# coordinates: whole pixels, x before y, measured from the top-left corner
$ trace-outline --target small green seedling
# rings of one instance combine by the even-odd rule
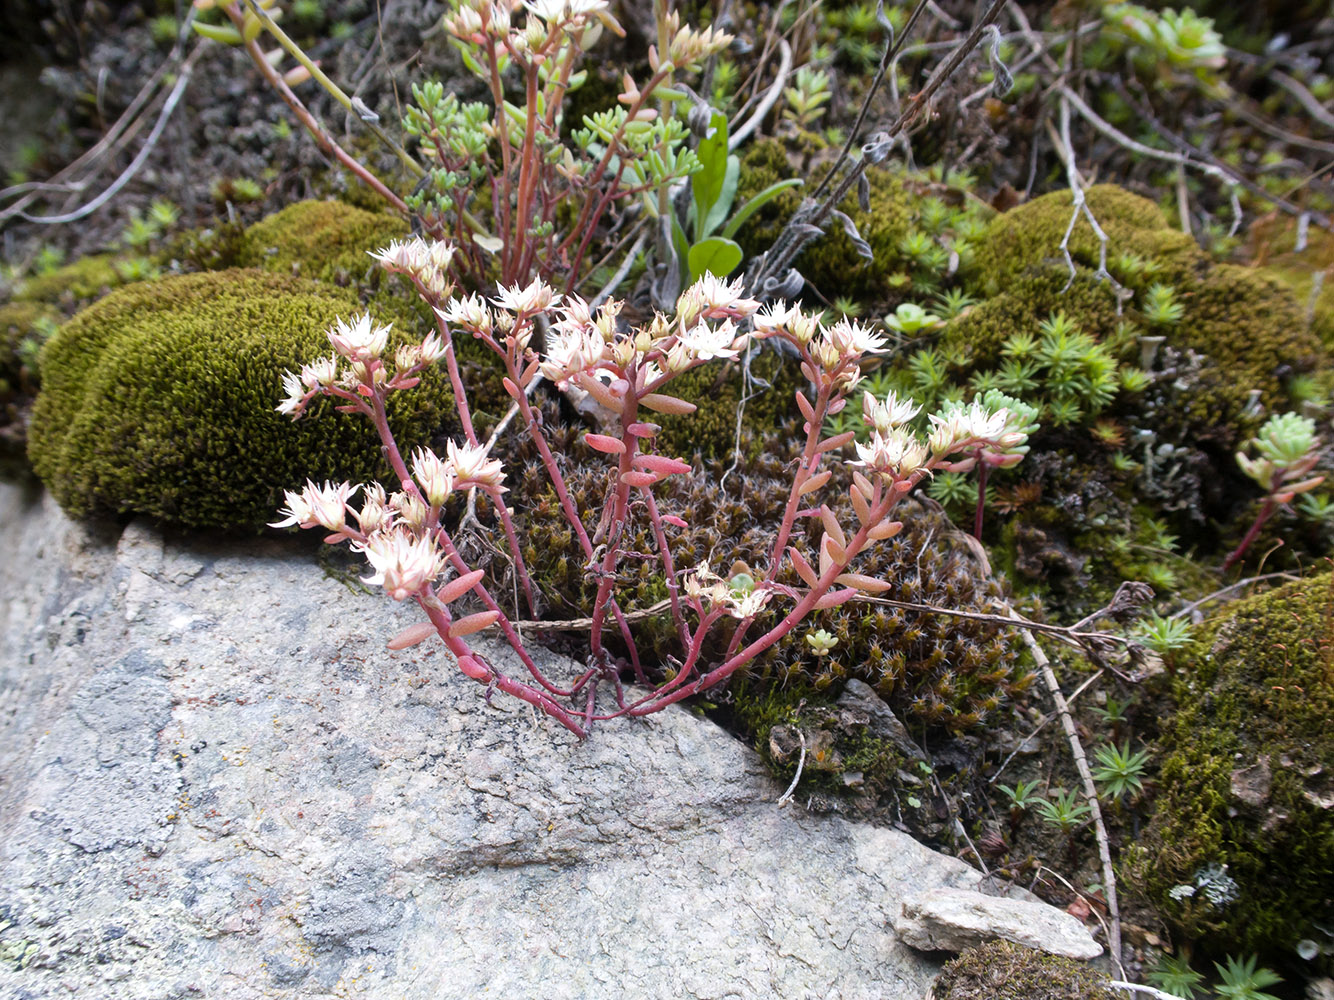
[[[1215,966],[1223,982],[1214,989],[1217,995],[1225,1000],[1280,1000],[1275,995],[1262,991],[1262,988],[1282,982],[1282,978],[1270,969],[1262,967],[1257,968],[1258,960],[1254,954],[1244,959],[1239,959],[1229,956],[1225,967],[1215,962]]]
[[[1104,794],[1118,800],[1127,793],[1139,793],[1143,787],[1143,775],[1148,756],[1147,751],[1137,751],[1131,754],[1128,742],[1119,747],[1112,743],[1098,748],[1094,753],[1099,766],[1091,774]]]
[[[1091,808],[1079,800],[1077,793],[1057,790],[1051,798],[1036,801],[1036,809],[1043,820],[1049,824],[1057,827],[1064,833],[1069,834],[1091,814]]]
[[[701,141],[696,152],[701,166],[690,178],[692,197],[684,222],[674,217],[672,221],[673,238],[678,257],[688,272],[687,285],[706,273],[721,277],[729,275],[740,265],[744,255],[740,246],[733,238],[742,225],[757,211],[786,189],[798,186],[803,182],[797,178],[787,179],[770,185],[751,198],[733,214],[732,210],[740,174],[740,158],[729,154],[727,116],[716,111],[711,120],[709,135]]]
[[[1191,969],[1187,959],[1162,955],[1156,969],[1148,974],[1149,982],[1163,991],[1185,1000],[1193,1000],[1197,988],[1205,978],[1202,974]]]

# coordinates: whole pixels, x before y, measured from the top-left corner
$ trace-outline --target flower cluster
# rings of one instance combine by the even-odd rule
[[[449,440],[445,461],[428,449],[418,448],[412,455],[412,479],[403,490],[389,494],[378,484],[325,483],[322,487],[309,481],[302,491],[285,491],[286,505],[274,527],[322,528],[330,532],[327,542],[349,541],[354,549],[364,554],[374,571],[365,583],[382,586],[396,602],[419,595],[445,571],[446,560],[436,538],[439,510],[451,492],[481,487],[498,494],[502,489],[503,471],[500,461],[488,458],[484,448],[460,446]],[[351,502],[359,491],[364,495],[359,509]],[[354,527],[348,519],[349,513],[357,521]]]
[[[637,331],[620,332],[616,325],[621,303],[609,304],[594,314],[583,300],[571,295],[558,307],[551,328],[551,343],[539,367],[544,377],[565,389],[572,383],[594,394],[603,405],[618,411],[632,384],[638,392],[650,391],[676,375],[706,361],[736,357],[750,339],[734,322],[751,315],[759,304],[742,296],[741,282],[729,283],[707,273],[679,296],[672,319],[657,313],[651,322]],[[654,400],[640,399],[652,409]]]
[[[771,589],[763,585],[755,586],[753,580],[747,580],[750,586],[736,585],[737,581],[728,581],[713,573],[707,563],[702,563],[686,576],[684,583],[685,594],[696,604],[702,613],[716,606],[732,617],[739,619],[753,618],[766,606],[773,594]]]
[[[946,402],[940,412],[929,417],[932,427],[928,440],[931,451],[940,456],[953,452],[968,451],[968,457],[942,466],[950,471],[967,472],[979,462],[992,467],[1007,468],[1019,463],[1027,452],[1026,443],[1028,436],[1026,415],[1006,406],[993,407],[983,400],[977,399],[968,404]]]
[[[843,397],[852,391],[861,380],[861,364],[872,356],[888,351],[886,338],[865,325],[843,318],[828,326],[796,305],[778,302],[759,312],[752,323],[757,336],[783,339],[792,344],[803,357],[803,371],[819,391],[824,389]]]
[[[387,270],[404,275],[414,280],[428,297],[439,299],[447,298],[451,294],[453,286],[449,279],[449,270],[456,252],[453,246],[444,242],[414,237],[404,241],[392,241],[388,247],[368,253]]]
[[[410,275],[435,311],[439,333],[386,359],[391,332],[363,315],[328,331],[335,354],[285,376],[282,411],[298,417],[315,394],[331,396],[374,421],[401,489],[328,483],[288,493],[279,526],[319,527],[364,554],[374,571],[365,581],[382,586],[394,600],[415,599],[430,619],[430,627],[414,626],[390,642],[396,650],[438,633],[465,675],[531,702],[581,736],[593,719],[647,714],[723,680],[790,632],[808,615],[893,588],[890,582],[852,569],[863,552],[902,530],[892,511],[903,495],[938,468],[1004,467],[1022,459],[1034,412],[1014,400],[1009,407],[984,397],[931,416],[927,437],[910,428],[921,407],[896,395],[862,397],[861,416],[872,432],[869,443],[858,444],[847,490],[856,525],[812,496],[832,482],[834,456],[856,437],[852,430],[825,437],[825,420],[845,407],[867,357],[886,350],[885,336],[845,319],[828,325],[795,305],[761,305],[744,294],[744,285],[706,274],[679,295],[672,314],[657,313],[640,325],[624,323],[618,301],[598,308],[539,279],[500,287],[493,297],[442,298],[435,290],[452,254],[447,247],[411,239],[373,254],[386,268]],[[664,391],[678,374],[710,361],[735,359],[756,339],[780,338],[795,348],[813,391],[794,396],[805,421],[806,442],[766,565],[720,577],[706,564],[678,574],[667,529],[687,527],[681,517],[659,513],[653,490],[669,476],[690,474],[690,464],[653,450],[661,427],[645,419],[644,411],[682,415],[695,406]],[[489,497],[518,585],[534,614],[539,608],[511,513],[503,502],[504,470],[473,431],[465,388],[450,343],[458,331],[468,332],[500,357],[505,373],[502,383],[534,444],[597,589],[591,605],[588,672],[566,689],[545,678],[509,619],[453,544],[443,515],[451,493],[480,489]],[[602,638],[606,627],[617,628],[634,668],[643,674],[628,617],[618,604],[624,562],[630,558],[657,558],[666,582],[670,612],[685,658],[673,675],[647,696],[596,715],[596,684],[621,669]],[[580,391],[606,411],[603,428],[582,434],[582,443],[614,463],[599,524],[591,529],[570,498],[560,466],[528,396],[539,373],[566,391]],[[402,456],[387,424],[386,394],[416,385],[420,368],[439,357],[448,369],[467,443],[448,442],[444,457],[424,447]],[[509,677],[464,640],[466,635],[497,624],[537,685]],[[626,552],[627,524],[647,517],[657,552]],[[723,660],[711,664],[700,659],[718,649],[709,632],[725,617],[736,619]],[[447,605],[474,589],[487,610],[454,619]],[[818,630],[805,637],[816,656],[830,655],[835,640]],[[818,518],[813,551],[795,527],[802,518]],[[773,602],[791,602],[775,622],[760,614]],[[541,316],[546,320],[544,351],[532,342]]]
[[[277,408],[278,412],[299,419],[315,396],[322,394],[354,399],[371,395],[375,387],[409,388],[416,384],[418,373],[445,355],[445,345],[435,334],[429,334],[420,344],[404,344],[397,349],[393,358],[394,372],[389,371],[384,359],[392,327],[375,324],[367,313],[344,322],[341,318],[326,333],[336,354],[305,364],[299,373],[285,372],[281,380],[285,397]]]

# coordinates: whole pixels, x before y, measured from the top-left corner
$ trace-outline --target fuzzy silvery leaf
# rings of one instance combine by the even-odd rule
[[[861,147],[863,159],[870,164],[880,164],[887,159],[892,149],[893,143],[891,138],[886,132],[879,132],[872,135],[868,141]]]
[[[1012,75],[1002,60],[1000,54],[1001,34],[998,28],[994,25],[988,25],[985,32],[989,65],[993,73],[993,79],[992,92],[997,97],[1003,97],[1010,92],[1014,84]]]
[[[858,255],[868,260],[874,260],[874,255],[869,244],[861,236],[853,220],[845,213],[835,209],[831,214],[839,222]]]

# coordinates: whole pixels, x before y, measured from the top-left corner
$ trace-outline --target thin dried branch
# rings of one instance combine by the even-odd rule
[[[790,800],[798,785],[804,766],[807,750],[804,733],[799,727],[797,731],[800,744],[800,752],[796,772],[788,788],[776,803],[776,806],[780,807]]]
[[[130,182],[144,165],[161,137],[188,84],[203,47],[201,43],[196,45],[181,67],[177,78],[165,101],[152,130],[134,159],[116,179],[95,197],[77,209],[57,215],[43,216],[32,216],[15,206],[9,211],[15,216],[29,222],[54,225],[77,221],[95,212],[109,201]]]
[[[1135,993],[1141,993],[1159,1000],[1180,1000],[1179,996],[1146,985],[1117,980],[1110,980],[1105,985],[1114,988]]]
[[[1119,95],[1136,114],[1152,126],[1156,133],[1180,151],[1182,158],[1178,163],[1180,167],[1190,166],[1194,157],[1201,161],[1196,165],[1202,170],[1207,166],[1215,172],[1214,176],[1228,179],[1232,183],[1294,215],[1302,215],[1306,210],[1282,196],[1271,193],[1235,170],[1227,164],[1197,147],[1164,125],[1153,112],[1134,96],[1119,78],[1112,78],[1110,82]],[[1231,200],[1235,220],[1230,233],[1234,234],[1239,226],[1240,210],[1239,203],[1234,192]],[[1316,177],[1312,176],[1297,186],[1298,189]],[[1134,142],[1118,132],[1116,134],[1130,142]],[[1117,132],[1113,127],[1104,122],[1107,128]],[[1327,220],[1323,224],[1327,229],[1329,225]]]
[[[1109,841],[1092,775],[1068,705],[1049,661],[1041,647],[1030,633],[1025,630],[1024,640],[1038,665],[1060,718],[1069,743],[1076,768],[1080,775],[1085,796],[1090,809],[1101,862],[1110,923],[1108,933],[1110,956],[1119,969],[1121,960],[1121,931],[1115,875],[1111,860]]]
[[[740,128],[729,136],[728,145],[729,150],[736,150],[758,127],[781,96],[786,85],[792,68],[792,48],[785,39],[779,39],[780,63],[774,82],[759,103],[755,110]]]
[[[1058,247],[1069,270],[1069,277],[1064,290],[1069,288],[1077,276],[1077,269],[1069,248],[1070,239],[1081,215],[1086,219],[1099,242],[1099,254],[1098,265],[1093,276],[1096,281],[1108,281],[1116,301],[1117,314],[1120,315],[1124,302],[1131,294],[1106,269],[1109,239],[1089,207],[1084,192],[1084,183],[1076,164],[1074,149],[1070,134],[1070,105],[1064,98],[1059,105],[1059,135],[1053,134],[1051,138],[1061,152],[1073,201],[1071,218]]]

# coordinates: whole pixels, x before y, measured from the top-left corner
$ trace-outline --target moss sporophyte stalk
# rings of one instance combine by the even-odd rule
[[[789,637],[829,653],[832,637],[798,627],[812,614],[893,589],[891,582],[858,569],[858,557],[902,531],[893,508],[935,470],[1019,461],[1027,436],[1022,415],[979,402],[931,415],[926,438],[905,426],[920,409],[908,400],[863,396],[861,411],[871,433],[850,461],[836,459],[856,432],[824,434],[825,418],[844,409],[861,380],[862,359],[886,351],[885,337],[846,319],[829,325],[797,306],[761,304],[742,295],[741,286],[706,274],[679,296],[672,316],[657,314],[645,324],[624,323],[617,300],[596,309],[576,296],[562,296],[541,280],[499,288],[494,298],[453,297],[448,274],[455,248],[415,237],[372,253],[382,266],[409,279],[436,317],[436,332],[389,353],[390,331],[367,315],[338,320],[327,332],[334,353],[284,375],[281,412],[299,419],[318,397],[333,397],[339,410],[368,417],[377,430],[399,489],[331,482],[290,492],[278,526],[319,528],[365,555],[374,571],[366,582],[381,585],[396,600],[413,599],[429,619],[390,641],[396,649],[439,635],[465,675],[531,703],[582,738],[596,721],[649,714],[719,683]],[[691,526],[683,517],[660,511],[655,492],[672,478],[695,474],[689,463],[657,451],[657,414],[690,415],[696,404],[667,391],[677,377],[711,361],[734,359],[765,338],[781,341],[798,356],[808,389],[794,393],[804,438],[779,521],[757,567],[722,578],[705,564],[678,569],[671,539]],[[501,360],[505,392],[541,463],[595,590],[590,618],[587,668],[577,677],[560,683],[541,671],[514,624],[524,609],[536,618],[540,603],[506,494],[506,470],[477,436],[453,341],[459,332],[473,336]],[[541,379],[585,396],[602,414],[599,430],[582,433],[581,445],[608,462],[610,487],[596,524],[585,523],[530,396]],[[436,361],[444,361],[465,441],[448,441],[445,459],[426,447],[404,456],[386,416],[389,396],[414,389]],[[653,560],[666,595],[662,605],[677,647],[666,680],[652,686],[631,625],[645,609],[624,607],[623,565]],[[468,499],[468,518],[494,517],[519,596],[505,606],[505,591],[461,555],[447,507],[454,496]],[[485,628],[502,633],[527,676],[511,676],[468,641]],[[852,515],[840,518],[819,494],[835,488],[835,473]],[[652,691],[629,700],[620,680],[627,671]],[[629,543],[645,525],[654,551],[632,550]],[[547,324],[544,352],[536,349],[539,316]],[[462,613],[465,598],[482,609]]]

